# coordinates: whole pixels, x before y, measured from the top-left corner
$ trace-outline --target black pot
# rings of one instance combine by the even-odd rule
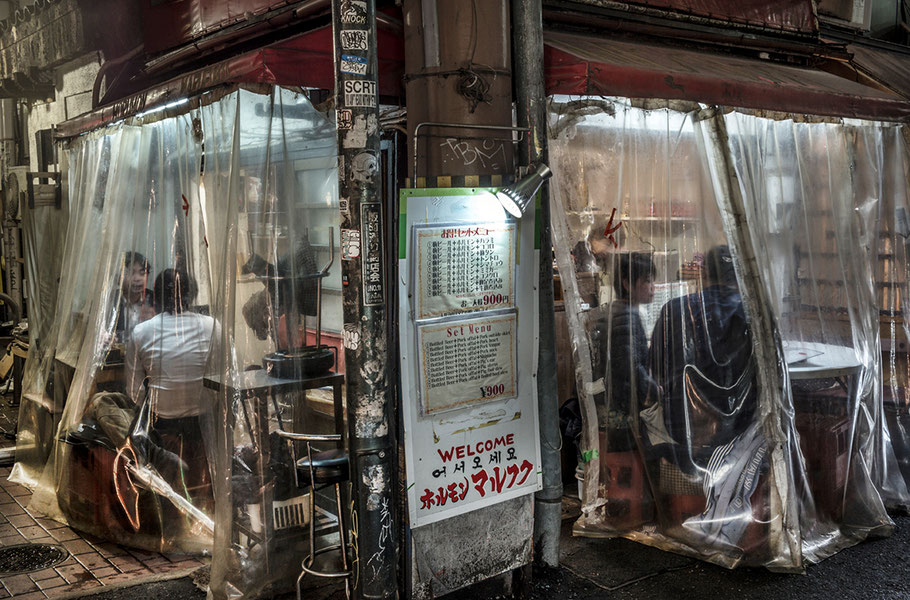
[[[335,365],[335,348],[327,345],[322,345],[318,347],[307,347],[290,351],[280,351],[266,355],[263,359],[263,367],[270,376],[283,379],[299,379],[321,375],[331,371]]]

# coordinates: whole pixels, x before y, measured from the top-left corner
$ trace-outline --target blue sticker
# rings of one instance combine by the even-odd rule
[[[359,75],[366,75],[368,59],[363,57],[345,54],[341,54],[341,65],[340,69],[342,72]]]

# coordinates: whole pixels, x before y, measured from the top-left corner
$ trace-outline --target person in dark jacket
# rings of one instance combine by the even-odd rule
[[[727,245],[718,245],[709,250],[705,259],[706,283],[702,291],[671,300],[662,308],[653,332],[651,342],[651,367],[655,378],[664,390],[664,417],[668,433],[678,444],[674,446],[677,465],[685,471],[692,472],[705,465],[713,449],[728,442],[744,430],[753,419],[755,400],[754,364],[752,358],[752,337],[737,283],[733,260]]]
[[[633,450],[635,446],[631,427],[633,422],[632,409],[637,406],[638,410],[659,398],[661,389],[649,373],[648,343],[639,310],[640,305],[650,303],[654,296],[653,278],[655,269],[649,254],[634,252],[620,255],[614,275],[614,289],[616,296],[605,315],[598,320],[596,328],[600,333],[598,343],[600,372],[606,373],[605,365],[609,364],[609,377],[605,382],[605,397],[602,412],[606,427],[608,451],[617,452]]]

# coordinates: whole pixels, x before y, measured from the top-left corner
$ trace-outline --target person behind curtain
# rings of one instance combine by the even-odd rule
[[[664,305],[654,328],[651,341],[651,364],[654,375],[664,391],[664,416],[668,433],[676,441],[676,465],[688,473],[705,466],[714,448],[727,443],[751,423],[755,402],[754,365],[752,359],[752,337],[737,283],[733,260],[727,245],[719,245],[710,249],[705,258],[706,283],[702,291],[671,300]]]
[[[633,395],[639,410],[660,397],[659,387],[648,370],[648,343],[641,317],[639,306],[653,301],[654,293],[653,279],[655,268],[650,256],[645,253],[634,252],[621,255],[614,273],[613,285],[616,296],[606,314],[602,313],[595,326],[599,333],[599,356],[601,361],[609,361],[608,399],[606,409],[607,450],[611,452],[631,451],[636,447],[631,428],[633,421],[631,414]],[[607,372],[602,366],[601,372]]]
[[[179,483],[184,492],[192,488],[203,489],[205,496],[211,495],[204,439],[209,437],[204,421],[210,414],[203,402],[203,378],[210,353],[216,325],[212,317],[188,310],[197,292],[196,283],[184,270],[165,269],[155,279],[153,297],[158,314],[134,328],[127,350],[126,365],[128,393],[138,406],[144,399],[143,381],[148,377],[148,392],[154,431],[165,449],[178,455],[189,468]]]
[[[123,342],[127,341],[136,325],[154,316],[155,312],[153,306],[152,291],[146,288],[150,269],[147,259],[141,253],[128,251],[123,254],[121,265],[121,277],[120,288],[121,294],[115,331],[117,340]]]

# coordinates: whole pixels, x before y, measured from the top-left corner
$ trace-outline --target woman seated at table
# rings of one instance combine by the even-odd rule
[[[188,311],[197,291],[196,283],[184,270],[166,269],[157,276],[154,284],[153,297],[158,314],[134,327],[126,352],[127,391],[138,407],[147,395],[152,419],[151,425],[164,448],[178,455],[190,469],[180,475],[180,484],[188,490],[198,489],[203,503],[210,498],[211,490],[204,441],[210,438],[204,425],[210,414],[209,407],[204,404],[203,377],[210,354],[216,326],[212,317]],[[148,378],[147,393],[142,384]]]

